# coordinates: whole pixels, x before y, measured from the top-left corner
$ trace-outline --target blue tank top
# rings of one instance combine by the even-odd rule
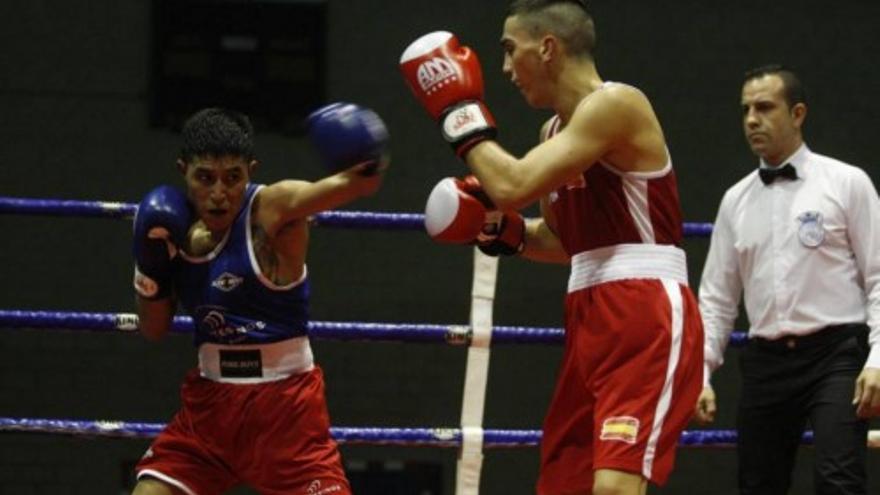
[[[175,285],[178,297],[183,307],[193,318],[196,329],[194,339],[196,347],[206,342],[222,344],[260,344],[276,342],[307,334],[309,287],[306,270],[300,280],[285,286],[277,286],[263,276],[253,251],[251,235],[251,208],[257,192],[262,186],[248,183],[243,204],[226,236],[213,251],[202,257],[178,256],[175,271]]]

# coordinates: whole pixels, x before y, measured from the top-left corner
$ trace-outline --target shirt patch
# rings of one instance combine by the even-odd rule
[[[630,416],[607,417],[603,422],[599,440],[621,441],[632,444],[636,443],[640,423],[638,419]]]
[[[225,292],[229,292],[235,289],[243,282],[243,278],[225,271],[213,281],[211,285],[215,288]]]
[[[214,341],[230,344],[235,344],[240,343],[248,338],[249,333],[256,331],[262,331],[268,326],[264,321],[256,320],[248,320],[234,319],[230,323],[224,315],[225,308],[204,306],[198,309],[194,319],[197,325],[198,331],[209,337]]]
[[[798,232],[798,236],[801,243],[806,247],[811,248],[815,248],[823,243],[825,236],[825,230],[823,224],[823,217],[820,211],[806,211],[797,216],[797,220],[801,223]]]

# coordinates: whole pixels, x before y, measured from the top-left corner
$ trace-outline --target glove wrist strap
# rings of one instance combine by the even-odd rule
[[[448,109],[441,118],[441,131],[445,140],[450,143],[458,156],[463,157],[473,146],[487,139],[494,139],[497,133],[494,119],[489,111],[481,101],[466,101]]]
[[[170,280],[157,280],[145,274],[135,264],[133,285],[137,293],[145,299],[152,300],[164,299],[170,296]]]

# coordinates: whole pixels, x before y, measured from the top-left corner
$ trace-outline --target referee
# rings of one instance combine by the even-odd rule
[[[807,112],[805,93],[796,73],[780,66],[766,66],[747,72],[742,90],[743,127],[748,144],[760,160],[759,168],[728,189],[720,203],[698,297],[705,326],[706,385],[696,406],[696,420],[706,423],[712,421],[716,410],[715,395],[707,377],[720,366],[743,292],[750,326],[748,346],[741,352],[742,390],[738,413],[738,480],[741,495],[785,495],[789,490],[794,459],[806,425],[814,430],[815,450],[814,482],[816,494],[867,494],[866,455],[867,418],[880,414],[880,201],[869,177],[861,169],[811,151],[803,141],[802,128]]]

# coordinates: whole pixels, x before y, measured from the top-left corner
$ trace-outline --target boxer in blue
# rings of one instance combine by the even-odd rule
[[[258,163],[253,150],[253,129],[246,115],[214,107],[195,113],[183,126],[183,145],[177,165],[185,181],[185,193],[171,186],[161,186],[148,193],[139,206],[134,231],[135,283],[141,332],[149,339],[159,339],[167,333],[178,303],[194,318],[198,365],[187,376],[181,388],[181,408],[136,466],[138,482],[134,495],[219,494],[238,484],[248,484],[263,494],[351,494],[337,447],[330,436],[322,373],[314,362],[307,335],[309,279],[305,261],[309,236],[307,217],[377,192],[387,163],[387,131],[376,113],[352,104],[332,104],[309,116],[309,133],[333,174],[316,182],[285,180],[267,186],[250,183]]]

